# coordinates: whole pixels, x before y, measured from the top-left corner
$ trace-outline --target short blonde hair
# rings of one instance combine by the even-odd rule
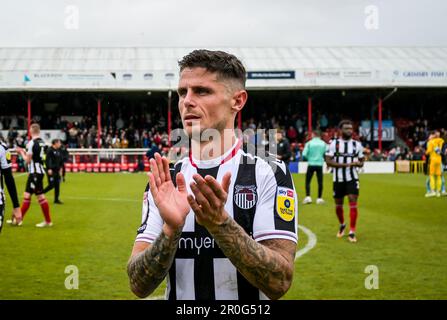
[[[30,130],[31,134],[39,134],[40,132],[40,125],[36,123],[34,123],[30,126]]]

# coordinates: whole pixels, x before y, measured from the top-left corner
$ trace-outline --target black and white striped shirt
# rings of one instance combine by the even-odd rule
[[[3,173],[2,171],[11,167],[10,158],[10,154],[9,154],[7,145],[2,142],[0,142],[0,205],[4,205],[5,203],[4,191],[3,178]]]
[[[44,165],[43,167],[44,160],[45,150],[44,152],[45,145],[44,141],[40,138],[37,138],[30,141],[29,142],[26,147],[27,151],[27,154],[31,155],[31,161],[28,165],[28,172],[32,174],[36,173],[39,174],[45,174]]]
[[[180,171],[184,174],[188,191],[191,195],[189,183],[192,179],[193,174],[211,175],[221,182],[224,174],[230,170],[232,178],[225,210],[257,242],[269,239],[286,239],[297,243],[297,220],[298,202],[291,175],[283,161],[268,162],[243,152],[240,139],[232,149],[221,157],[210,161],[198,161],[191,157],[182,159],[175,165],[173,177]],[[187,217],[172,266],[169,271],[167,279],[166,300],[252,300],[269,299],[261,291],[250,284],[223,253],[207,230],[196,222],[192,209]],[[152,243],[162,231],[163,221],[147,187],[144,196],[142,214],[142,223],[135,240]]]
[[[358,161],[364,158],[363,152],[363,148],[360,142],[352,139],[347,140],[341,139],[335,139],[331,141],[328,151],[326,152],[326,156],[333,158],[335,162],[340,163],[350,163]],[[350,167],[348,168],[332,168],[333,172],[333,182],[346,182],[359,179],[358,171],[358,167]]]

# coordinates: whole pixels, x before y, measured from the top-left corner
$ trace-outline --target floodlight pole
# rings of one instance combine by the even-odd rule
[[[312,135],[312,98],[310,97],[308,97],[308,139],[310,139]]]
[[[382,150],[382,120],[383,106],[383,102],[388,99],[396,92],[397,92],[397,88],[395,88],[384,98],[379,98],[378,105],[378,147],[381,152]]]
[[[382,98],[379,98],[378,105],[378,147],[381,152],[382,150],[382,105],[383,103]]]
[[[97,124],[98,128],[97,133],[97,147],[100,148],[101,148],[101,99],[99,98],[97,98]]]

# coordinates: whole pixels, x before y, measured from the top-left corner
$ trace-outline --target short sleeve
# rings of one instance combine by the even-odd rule
[[[2,169],[7,169],[11,167],[11,165],[8,158],[10,156],[8,151],[2,146],[0,146],[0,165]]]
[[[359,142],[357,142],[358,146],[358,158],[360,159],[364,158],[363,147],[361,143]]]
[[[253,225],[253,237],[257,242],[270,239],[285,239],[290,240],[296,243],[298,239],[297,232],[298,208],[298,200],[290,172],[284,162],[273,162],[269,165],[264,161],[258,161],[256,170],[259,199],[257,203]]]
[[[309,147],[309,143],[310,142],[306,143],[303,151],[303,157],[307,159]]]
[[[335,140],[333,140],[326,149],[326,153],[325,155],[330,157],[334,157],[336,151],[335,150]]]
[[[32,140],[30,141],[29,142],[26,147],[26,153],[32,155],[33,155],[34,141]]]
[[[151,193],[148,186],[147,186],[143,196],[142,211],[142,222],[140,226],[137,231],[137,236],[135,242],[145,242],[150,243],[154,242],[157,237],[161,234],[163,225],[163,221],[155,204]]]

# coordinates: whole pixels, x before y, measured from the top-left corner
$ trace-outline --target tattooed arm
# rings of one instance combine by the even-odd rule
[[[134,246],[130,261],[129,262],[127,268],[131,289],[137,296],[141,298],[147,296],[155,290],[165,277],[172,264],[186,217],[190,210],[188,202],[185,181],[182,174],[178,173],[176,177],[177,188],[175,188],[172,182],[169,170],[169,164],[166,158],[162,157],[156,152],[155,159],[150,159],[151,171],[148,175],[151,196],[153,203],[164,222],[161,233],[152,244],[137,241]]]
[[[191,184],[191,189],[195,197],[188,196],[189,203],[196,215],[197,222],[206,227],[226,256],[246,279],[254,286],[258,288],[271,299],[278,299],[286,293],[292,282],[296,244],[292,241],[283,239],[274,239],[257,242],[248,235],[243,228],[232,219],[224,209],[227,198],[231,175],[228,173],[223,176],[222,187],[213,177],[207,176],[203,178],[198,175],[193,176],[195,182]]]
[[[271,299],[278,299],[286,293],[292,282],[294,267],[294,260],[296,245],[293,241],[282,239],[274,239],[257,242],[247,235],[243,228],[229,216],[221,225],[208,229],[221,249],[244,277],[254,286],[258,288],[263,292]]]
[[[151,244],[143,242],[136,242],[130,259],[127,268],[131,289],[134,294],[141,298],[146,297],[154,291],[164,279],[173,261],[181,233],[181,230],[173,233],[169,232],[164,229],[158,238]]]

